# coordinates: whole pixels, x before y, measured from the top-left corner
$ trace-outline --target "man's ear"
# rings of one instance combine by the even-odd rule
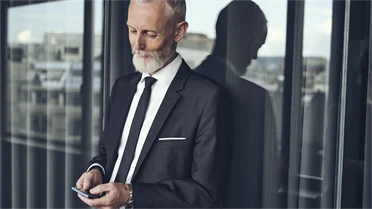
[[[185,35],[187,31],[188,27],[188,23],[186,21],[182,21],[184,22],[177,23],[175,32],[174,41],[177,43],[182,40],[182,39]]]

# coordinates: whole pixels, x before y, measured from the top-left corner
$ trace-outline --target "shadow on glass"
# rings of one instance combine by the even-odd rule
[[[233,142],[234,146],[226,202],[227,207],[259,208],[264,207],[278,207],[278,194],[279,188],[278,184],[280,165],[277,153],[276,130],[275,119],[271,99],[268,91],[259,85],[241,77],[247,73],[247,68],[257,57],[258,51],[265,42],[268,33],[267,22],[265,15],[258,5],[251,1],[231,1],[218,15],[216,26],[216,38],[211,54],[194,70],[211,78],[222,86],[228,91],[232,101],[234,118],[234,133]]]

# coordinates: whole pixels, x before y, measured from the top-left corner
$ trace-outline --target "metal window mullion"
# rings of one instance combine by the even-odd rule
[[[350,4],[351,4],[350,0],[345,0],[345,25],[344,30],[343,59],[342,71],[341,84],[341,91],[340,106],[339,115],[340,113],[339,121],[340,119],[339,128],[338,141],[337,152],[337,156],[336,183],[336,208],[341,208],[342,186],[343,163],[344,151],[344,143],[346,111],[347,84],[348,66],[348,53],[349,39],[350,17]]]
[[[304,18],[304,0],[288,0],[287,17],[287,33],[286,42],[285,69],[284,75],[285,77],[283,101],[283,133],[282,137],[283,143],[283,154],[286,165],[283,170],[285,170],[284,177],[284,183],[287,188],[287,198],[284,198],[284,206],[291,208],[298,208],[298,202],[299,188],[297,175],[299,171],[300,159],[301,156],[298,155],[302,137],[302,85],[302,56],[303,40]]]
[[[6,119],[7,91],[7,50],[7,26],[8,14],[7,1],[0,1],[0,27],[2,32],[0,34],[0,138],[0,170],[3,170],[3,160],[5,159],[3,155],[3,149],[2,145],[6,126]],[[3,172],[0,172],[0,208],[4,207],[3,202],[3,194],[5,194],[9,191],[3,191],[4,189],[3,185],[4,181],[3,176]]]
[[[1,136],[3,139],[6,126],[6,114],[7,90],[7,36],[7,26],[8,12],[7,1],[0,1],[0,27],[2,32],[0,34],[0,103],[0,130]]]
[[[105,3],[105,31],[104,60],[104,92],[102,104],[103,106],[102,110],[106,110],[111,88],[118,77],[134,72],[131,60],[132,58],[131,47],[129,43],[128,32],[127,27],[122,27],[123,23],[127,22],[127,13],[130,1],[114,1],[106,0]]]
[[[372,49],[372,5],[370,2],[369,17],[369,37],[368,72],[367,95],[366,108],[366,130],[364,154],[364,171],[363,194],[363,209],[368,209],[372,208],[372,202],[371,198],[372,190],[372,136],[372,129],[370,128],[372,124],[372,54],[370,50]]]
[[[83,52],[83,68],[82,79],[83,81],[81,89],[82,105],[82,117],[81,124],[82,122],[81,137],[81,143],[83,151],[83,155],[85,156],[85,162],[88,162],[91,157],[92,149],[91,151],[92,137],[92,118],[93,110],[92,106],[93,80],[93,55],[94,25],[94,1],[89,0],[85,0],[84,5],[84,17]]]
[[[344,29],[345,9],[345,1],[333,1],[332,24],[331,47],[328,84],[329,82],[328,98],[326,104],[326,114],[324,127],[323,146],[322,177],[323,175],[322,188],[321,186],[323,195],[321,199],[321,208],[335,208],[335,192],[336,146],[338,134],[339,104],[341,84],[340,78],[342,74],[343,46],[344,37],[343,33]]]
[[[131,47],[129,43],[128,28],[123,26],[127,21],[127,13],[129,6],[130,1],[111,1],[110,5],[111,5],[110,9],[111,15],[110,24],[112,24],[109,38],[111,42],[110,49],[110,68],[110,84],[112,88],[112,86],[118,77],[134,72],[134,69],[132,65],[132,58]]]
[[[103,34],[103,61],[102,65],[103,67],[103,71],[101,74],[101,93],[102,91],[101,98],[102,96],[101,110],[100,112],[102,124],[100,127],[104,128],[104,117],[105,119],[104,112],[106,111],[109,98],[110,94],[110,68],[111,64],[110,61],[111,43],[110,39],[111,33],[111,2],[113,1],[105,0],[104,3],[104,13]]]

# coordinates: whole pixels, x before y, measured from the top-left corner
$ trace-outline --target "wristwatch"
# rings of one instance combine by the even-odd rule
[[[127,208],[133,208],[133,193],[132,184],[131,183],[127,184],[127,185],[129,189],[129,199],[125,202],[124,207]]]

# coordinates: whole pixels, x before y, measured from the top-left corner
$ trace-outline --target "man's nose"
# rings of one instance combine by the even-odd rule
[[[139,33],[138,33],[135,38],[134,45],[134,49],[139,50],[144,50],[146,47],[145,40],[143,36]]]

